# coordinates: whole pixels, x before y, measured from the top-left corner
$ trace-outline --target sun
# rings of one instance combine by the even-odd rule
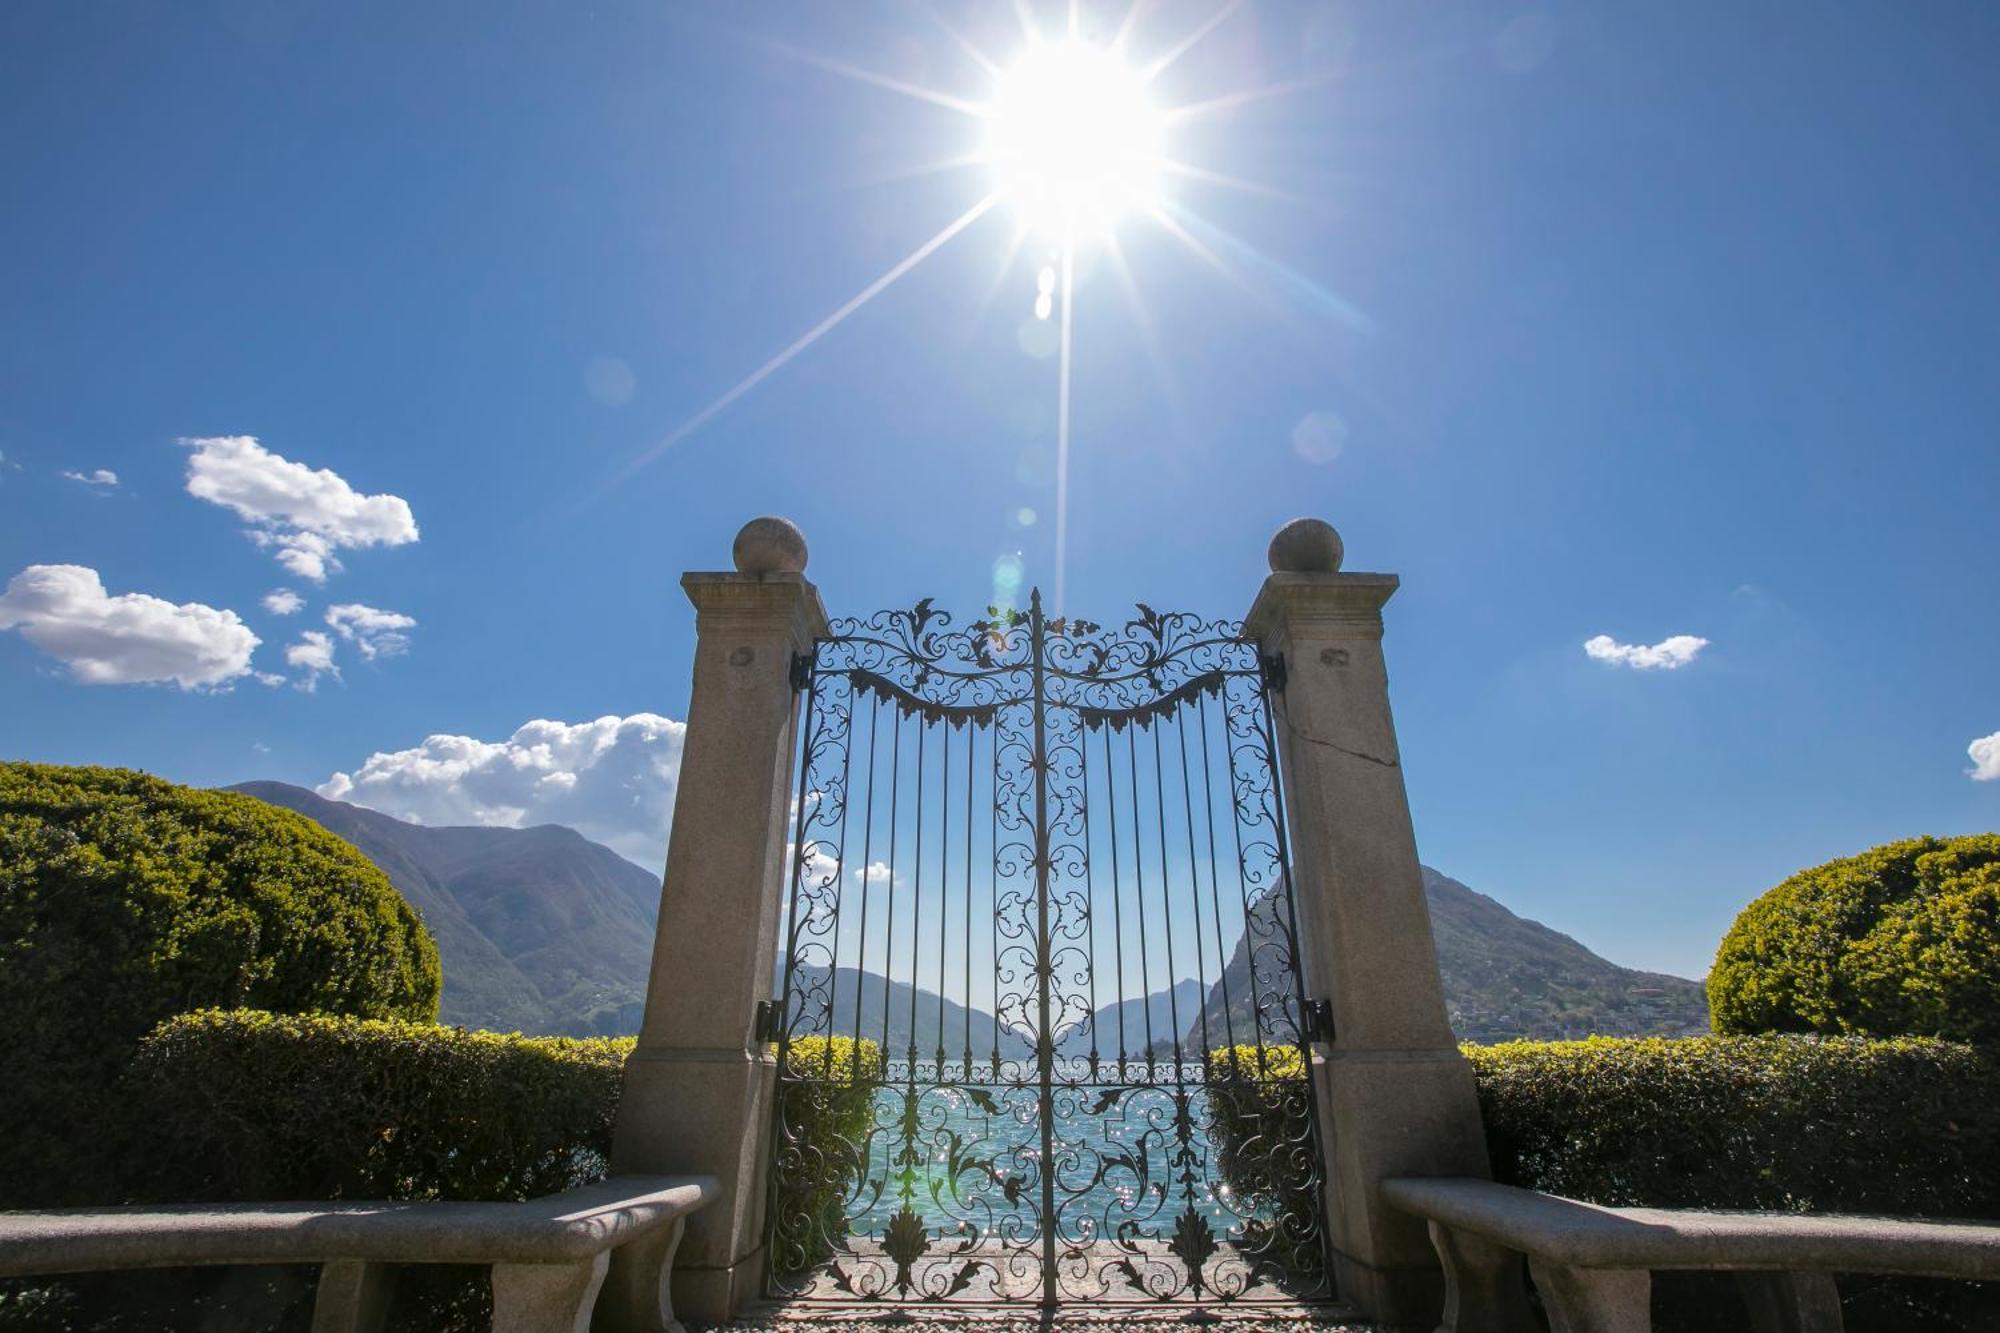
[[[844,79],[964,117],[973,134],[950,155],[913,168],[909,177],[976,168],[986,178],[969,205],[738,381],[633,457],[619,475],[626,479],[719,416],[988,215],[1012,212],[1014,223],[979,309],[983,310],[1025,253],[1034,273],[1033,319],[1055,325],[1055,490],[1052,520],[1054,606],[1064,603],[1077,275],[1099,258],[1109,260],[1163,382],[1170,382],[1126,248],[1125,222],[1147,224],[1247,293],[1269,283],[1357,327],[1360,317],[1348,303],[1193,209],[1182,197],[1186,183],[1297,204],[1281,190],[1188,160],[1178,139],[1184,127],[1261,100],[1326,85],[1335,71],[1322,69],[1287,81],[1242,86],[1192,101],[1164,105],[1153,98],[1161,76],[1198,49],[1217,29],[1248,8],[1243,0],[1212,0],[1209,14],[1165,41],[1143,32],[1152,0],[1088,0],[1088,8],[1125,10],[1106,41],[1084,37],[1086,0],[1069,0],[1067,32],[1044,30],[1034,16],[1042,0],[1012,0],[1022,40],[1012,61],[998,60],[940,18],[936,24],[980,72],[965,71],[974,86],[927,86],[809,51],[778,47],[781,54]],[[1132,52],[1145,52],[1139,65],[1126,62]]]
[[[999,75],[994,97],[985,109],[986,137],[982,156],[993,174],[995,191],[1010,201],[1028,227],[1058,238],[1110,228],[1126,215],[1153,211],[1160,203],[1167,118],[1149,99],[1145,80],[1110,52],[1073,40],[1031,43],[1016,62]]]

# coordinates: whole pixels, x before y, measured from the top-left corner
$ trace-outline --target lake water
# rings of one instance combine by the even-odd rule
[[[1095,1299],[1155,1299],[1200,1288],[1246,1289],[1268,1284],[1277,1200],[1267,1191],[1247,1201],[1222,1176],[1211,1134],[1211,1110],[1199,1067],[1161,1064],[1128,1066],[1129,1083],[1107,1082],[1117,1071],[1100,1068],[1095,1082],[1085,1061],[1062,1061],[1054,1091],[1055,1228],[1065,1295]],[[1022,1299],[1039,1289],[1043,1225],[1041,1092],[1034,1082],[928,1084],[924,1066],[913,1090],[905,1069],[891,1067],[905,1081],[877,1091],[863,1183],[847,1200],[847,1236],[831,1270],[816,1281],[813,1294],[835,1295],[842,1280],[881,1295],[899,1275],[933,1298],[957,1281],[971,1259],[985,1260],[953,1299]],[[905,1209],[921,1218],[925,1253],[902,1274],[888,1253]],[[1199,1284],[1191,1282],[1188,1267],[1190,1212],[1214,1245],[1193,1241],[1195,1253],[1207,1248]],[[1322,1231],[1315,1217],[1287,1221],[1314,1238]],[[980,1064],[973,1077],[992,1074]]]

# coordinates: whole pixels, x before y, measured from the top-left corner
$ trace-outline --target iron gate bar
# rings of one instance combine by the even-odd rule
[[[1054,975],[1049,924],[1049,834],[1047,818],[1047,782],[1045,648],[1039,588],[1031,594],[1030,615],[1036,797],[1035,807],[1036,879],[1038,932],[1036,941],[1039,1023],[1037,1031],[1037,1063],[1042,1093],[1038,1117],[1043,1148],[1038,1171],[1042,1193],[1043,1305],[1054,1307],[1056,1261],[1054,1120],[1048,1097],[1053,1084],[1053,1034],[1050,1029],[1049,1004]]]
[[[794,665],[805,698],[784,946],[769,1204],[771,1292],[872,1300],[1021,1299],[1296,1299],[1331,1296],[1320,1185],[1325,1175],[1308,1058],[1309,1012],[1302,986],[1271,708],[1272,670],[1235,625],[1141,608],[1120,634],[1079,619],[1045,619],[1038,591],[1025,611],[995,611],[959,632],[929,603],[840,625]],[[991,1047],[983,1078],[973,1059],[977,752],[980,731],[988,732],[988,877]],[[1238,1045],[1215,827],[1219,762],[1235,840],[1254,1081]],[[965,731],[961,1054],[956,1072],[948,1059],[954,729]],[[1180,976],[1165,731],[1173,723],[1195,975]],[[919,1055],[928,825],[936,821],[936,1025],[928,1069]],[[1102,733],[1106,836],[1111,852],[1111,959],[1101,954],[1090,733]],[[1128,996],[1116,731],[1124,731],[1139,993]],[[1155,845],[1168,1042],[1154,1032],[1155,979],[1145,883],[1148,834]],[[880,1026],[865,1039],[872,883],[884,883]],[[869,715],[859,874],[851,863],[853,751],[863,699]],[[882,707],[891,708],[885,864],[875,860],[877,764]],[[861,895],[854,941],[852,1026],[839,1036],[848,883]],[[910,841],[908,969],[898,968],[900,851]],[[1217,974],[1210,987],[1199,856],[1204,833]],[[904,720],[913,721],[915,779],[904,829]],[[1101,1021],[1117,1016],[1117,1079],[1108,1081]],[[1139,1077],[1125,1030],[1136,1002],[1146,1044]],[[1230,1107],[1249,1123],[1234,1146],[1217,1137]],[[825,1041],[823,1059],[795,1066],[791,1052],[803,1040]],[[1152,732],[1151,792],[1142,783],[1138,730]],[[1218,1060],[1210,1011],[1219,998],[1227,1058]],[[1033,1075],[1002,1046],[1032,1039]],[[1194,1025],[1183,1022],[1179,989],[1196,985]],[[889,1055],[897,1015],[907,1016],[900,1062]],[[1203,801],[1197,830],[1192,762],[1198,751]],[[1116,967],[1108,1005],[1099,992],[1103,962]],[[919,1177],[940,1213],[919,1212]],[[927,755],[930,731],[942,731],[935,767]],[[1286,1052],[1292,1075],[1273,1074],[1275,1054]],[[853,1044],[842,1078],[836,1038]],[[1087,1037],[1088,1057],[1057,1051]],[[1033,1128],[1034,1152],[1009,1132]],[[1248,1170],[1232,1196],[1231,1169]],[[1211,728],[1207,698],[1222,706]]]

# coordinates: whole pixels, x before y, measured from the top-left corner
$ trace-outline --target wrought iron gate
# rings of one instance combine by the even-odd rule
[[[772,1294],[839,1300],[987,1302],[1317,1300],[1332,1296],[1322,1206],[1323,1161],[1305,1047],[1313,1014],[1302,990],[1265,664],[1235,624],[1146,608],[1118,631],[1078,619],[1045,619],[1037,592],[1026,610],[997,610],[959,630],[929,603],[837,625],[794,670],[806,698],[778,998],[761,1029],[780,1061],[770,1165],[768,1283]]]

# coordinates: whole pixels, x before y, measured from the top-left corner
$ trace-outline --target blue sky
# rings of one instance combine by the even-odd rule
[[[632,464],[987,193],[982,167],[916,172],[977,145],[966,116],[832,71],[838,63],[978,101],[991,82],[947,28],[1006,63],[1022,39],[1008,5],[309,6],[19,4],[0,16],[0,239],[0,583],[51,566],[0,603],[0,754],[135,766],[203,785],[267,776],[317,786],[382,754],[375,799],[424,818],[564,819],[639,856],[669,797],[693,639],[678,572],[724,566],[735,527],[762,511],[796,518],[836,614],[934,598],[968,613],[987,604],[1001,559],[1054,587],[1057,360],[1033,308],[1050,249],[997,206],[700,429]],[[1899,836],[2000,826],[2000,781],[1974,781],[1969,744],[2000,732],[2000,389],[1992,219],[2000,213],[2000,15],[1987,6],[1250,4],[1238,5],[1152,85],[1163,106],[1286,86],[1175,127],[1174,155],[1264,190],[1177,178],[1171,205],[1207,258],[1143,215],[1118,227],[1130,290],[1101,244],[1076,259],[1066,605],[1107,621],[1135,600],[1229,616],[1248,609],[1271,530],[1299,512],[1335,522],[1355,568],[1400,572],[1387,651],[1424,859],[1623,962],[1699,975],[1740,904],[1793,869]],[[1135,25],[1135,59],[1163,54],[1217,9],[1160,0]],[[1597,634],[1630,646],[1707,639],[1678,669],[1641,669],[1585,654]],[[1123,6],[1082,16],[1088,38],[1116,28]],[[280,587],[302,601],[288,616],[262,605]]]

